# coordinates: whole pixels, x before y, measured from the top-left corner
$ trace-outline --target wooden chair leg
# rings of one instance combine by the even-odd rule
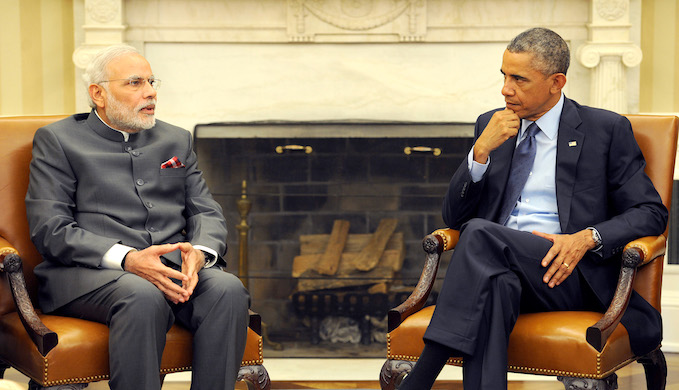
[[[667,366],[663,352],[659,349],[658,349],[637,360],[644,366],[647,385],[647,390],[663,390],[666,388]]]
[[[410,372],[414,366],[414,362],[410,361],[394,360],[389,359],[384,364],[381,370],[380,377],[380,385],[382,390],[394,390],[401,382],[404,376]]]
[[[250,365],[248,366],[242,366],[238,372],[237,381],[243,381],[247,384],[248,390],[269,390],[271,385],[269,375],[267,371],[264,366],[260,365]]]
[[[603,379],[599,379],[579,378],[558,376],[557,379],[564,384],[566,390],[613,390],[618,389],[617,380],[617,374],[613,374]]]

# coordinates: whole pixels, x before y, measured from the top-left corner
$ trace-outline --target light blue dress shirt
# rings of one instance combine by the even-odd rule
[[[563,92],[558,103],[536,121],[540,131],[536,135],[537,148],[534,164],[521,195],[506,224],[507,227],[527,232],[538,231],[551,234],[561,234],[561,229],[558,214],[555,179],[556,167],[557,134],[564,101]],[[491,162],[489,158],[486,164],[481,164],[473,160],[473,147],[468,156],[468,166],[473,181],[478,182],[482,178]],[[525,137],[527,127],[533,122],[526,120],[522,120],[520,132],[516,138],[516,146]]]

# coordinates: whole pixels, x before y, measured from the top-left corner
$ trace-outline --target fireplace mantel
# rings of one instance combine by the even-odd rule
[[[442,123],[420,122],[395,122],[364,120],[342,121],[270,121],[214,123],[197,125],[194,131],[195,138],[401,138],[405,137],[414,138],[466,138],[473,137],[474,123]]]
[[[94,52],[106,45],[123,42],[137,46],[149,59],[157,75],[165,81],[159,96],[158,117],[193,130],[196,123],[269,120],[342,120],[357,118],[439,122],[473,122],[478,114],[503,105],[499,69],[502,52],[510,38],[537,23],[563,35],[573,51],[565,94],[581,103],[628,113],[638,112],[639,65],[642,55],[639,48],[641,0],[513,0],[368,0],[354,3],[341,0],[198,0],[170,1],[148,0],[75,0],[76,49],[73,55],[79,77]],[[84,86],[79,85],[77,100],[79,110],[87,110]]]

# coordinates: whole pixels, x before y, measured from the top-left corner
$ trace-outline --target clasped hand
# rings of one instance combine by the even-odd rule
[[[551,234],[535,231],[532,232],[533,234],[551,241],[553,245],[541,261],[543,267],[549,267],[543,278],[543,282],[548,284],[550,288],[560,285],[565,280],[569,277],[579,262],[584,256],[586,252],[594,248],[596,245],[589,230],[586,229],[573,234]]]
[[[203,252],[194,248],[190,243],[181,242],[173,244],[154,245],[139,251],[134,251],[127,254],[125,265],[126,270],[139,276],[151,282],[165,295],[167,299],[176,304],[187,302],[193,293],[198,280],[198,272],[205,266],[205,260]],[[160,256],[177,250],[181,250],[182,264],[181,272],[166,266],[161,262]],[[181,286],[175,283],[170,279],[176,279],[182,282]]]

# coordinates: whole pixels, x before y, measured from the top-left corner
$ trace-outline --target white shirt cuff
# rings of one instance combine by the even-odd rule
[[[474,148],[473,150],[473,146],[468,155],[468,168],[473,182],[475,183],[480,181],[487,170],[490,163],[490,155],[488,158],[487,163],[483,164],[476,162],[473,158],[473,154]]]
[[[124,258],[131,250],[135,250],[135,248],[120,244],[114,244],[104,255],[102,259],[101,265],[103,268],[110,269],[123,270],[121,263]]]
[[[206,259],[206,263],[204,267],[205,268],[209,268],[213,266],[217,261],[218,257],[217,252],[207,247],[200,245],[194,245],[193,247],[196,249],[206,252],[212,255],[212,258],[208,261],[207,257]]]

